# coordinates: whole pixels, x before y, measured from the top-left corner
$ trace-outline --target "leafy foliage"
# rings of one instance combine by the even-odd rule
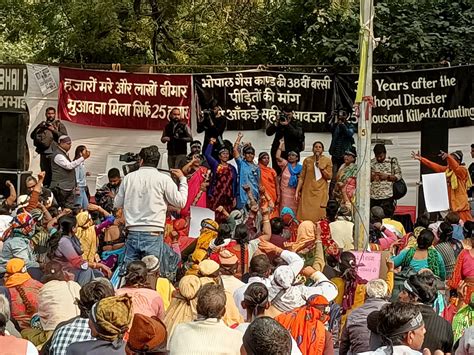
[[[0,0],[0,17],[5,20],[0,23],[0,62],[27,62],[125,63],[132,64],[142,63],[199,65],[218,64],[271,64],[332,65],[344,67],[358,62],[359,14],[359,2],[346,0],[80,0]],[[437,62],[444,59],[459,63],[473,61],[474,25],[474,8],[472,0],[382,0],[376,2],[375,34],[380,40],[374,56],[375,63],[418,63]]]

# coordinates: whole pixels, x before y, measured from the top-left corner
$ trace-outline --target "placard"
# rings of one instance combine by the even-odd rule
[[[368,281],[380,278],[381,261],[382,255],[381,253],[356,251],[350,251],[355,255],[358,266],[357,272],[360,277]]]
[[[423,174],[422,177],[423,191],[425,202],[426,210],[431,213],[432,212],[447,211],[449,208],[448,190],[447,188],[446,173],[433,173],[431,174]]]
[[[200,236],[201,224],[202,220],[206,219],[210,219],[215,220],[215,212],[209,209],[195,206],[190,206],[190,223],[189,238],[197,238]]]

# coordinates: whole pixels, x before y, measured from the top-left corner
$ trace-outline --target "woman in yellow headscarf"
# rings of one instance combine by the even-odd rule
[[[201,229],[199,238],[197,240],[195,249],[191,257],[192,261],[194,265],[188,272],[188,274],[196,274],[198,269],[197,265],[208,256],[208,249],[211,241],[217,237],[219,225],[216,221],[209,219],[204,219],[201,223]]]

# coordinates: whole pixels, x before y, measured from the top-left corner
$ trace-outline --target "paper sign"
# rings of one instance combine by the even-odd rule
[[[381,256],[383,256],[379,253],[366,252],[358,251],[350,251],[355,255],[358,266],[358,270],[357,272],[360,277],[368,281],[380,278]]]
[[[45,96],[51,93],[57,89],[58,87],[56,82],[53,77],[49,67],[44,67],[40,69],[35,71],[34,74],[35,78],[42,93]]]
[[[449,209],[449,205],[447,185],[446,177],[445,173],[434,173],[432,174],[426,174],[422,175],[423,190],[426,208],[428,212],[435,212],[444,211]]]
[[[198,238],[200,235],[201,225],[201,221],[205,219],[210,219],[215,220],[215,212],[207,208],[198,207],[194,206],[191,206],[190,211],[191,218],[190,219],[190,225],[189,238]]]

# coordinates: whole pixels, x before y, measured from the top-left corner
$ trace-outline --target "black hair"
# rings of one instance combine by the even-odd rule
[[[335,200],[328,200],[326,208],[326,215],[329,221],[331,222],[335,221],[340,207],[339,203]]]
[[[249,326],[243,336],[243,345],[245,350],[248,355],[290,355],[291,353],[292,342],[290,332],[282,326],[282,325],[272,318],[267,316],[263,316],[255,319]]]
[[[474,232],[473,234],[474,228],[474,222],[472,221],[466,221],[463,226],[463,232],[464,238],[469,239],[474,239]]]
[[[421,227],[428,228],[430,223],[429,216],[429,214],[427,213],[423,213],[417,217],[415,224],[415,227]]]
[[[59,262],[55,261],[50,261],[43,267],[43,271],[44,273],[41,281],[42,281],[43,284],[53,280],[60,281],[65,281],[66,279],[65,275],[64,274],[63,267]]]
[[[84,145],[80,145],[76,147],[75,153],[74,160],[76,160],[80,158],[80,153],[85,150],[86,150],[86,146]]]
[[[459,215],[457,212],[449,211],[445,217],[445,221],[451,224],[458,224],[460,220],[460,216]]]
[[[417,238],[417,244],[419,249],[423,250],[427,250],[432,244],[434,240],[434,235],[432,231],[428,229],[423,229],[425,230],[422,230]]]
[[[241,272],[242,276],[245,272],[245,268],[246,262],[245,258],[246,254],[246,245],[248,241],[248,228],[246,224],[240,224],[236,226],[233,239],[240,245],[241,256],[240,260]]]
[[[220,319],[224,315],[226,303],[226,297],[225,292],[223,286],[216,284],[206,284],[199,289],[197,296],[197,303],[196,308],[198,315],[205,318],[216,318]]]
[[[232,229],[230,225],[226,223],[221,223],[223,224],[220,224],[217,232],[217,236],[214,243],[216,247],[217,246],[223,244],[225,239],[231,239]]]
[[[288,112],[286,113],[293,112],[293,108],[289,105],[284,105],[286,106],[282,106],[281,111],[284,112]]]
[[[377,332],[382,338],[383,344],[390,347],[400,345],[404,345],[404,340],[406,336],[406,333],[394,335],[390,337],[386,335],[391,333],[395,330],[399,329],[405,325],[420,314],[420,310],[418,306],[410,303],[396,302],[385,304],[378,313],[378,319]]]
[[[108,179],[115,178],[119,178],[121,177],[119,169],[115,168],[111,168],[108,172],[107,177],[108,175]]]
[[[158,165],[160,158],[160,153],[158,147],[155,145],[151,145],[151,146],[140,149],[139,156],[143,161],[143,166],[154,167],[155,169]]]
[[[137,260],[129,263],[127,267],[125,278],[125,287],[142,287],[149,288],[149,285],[147,283],[147,274],[148,274],[146,265],[142,260]]]
[[[384,144],[379,143],[375,145],[373,151],[375,155],[376,156],[382,154],[386,154],[386,148]]]
[[[46,108],[45,112],[51,111],[51,110],[55,112],[56,112],[56,109],[53,107],[49,107],[47,108]]]
[[[271,230],[272,234],[279,235],[283,232],[285,226],[283,221],[282,218],[278,217],[275,217],[270,220]]]
[[[256,276],[264,278],[268,276],[268,274],[271,270],[272,266],[268,257],[266,254],[255,255],[250,261],[249,270],[251,276],[256,277]]]
[[[111,297],[115,295],[115,291],[111,284],[109,285],[103,282],[95,280],[93,280],[81,287],[79,294],[80,298],[77,302],[79,308],[81,313],[81,318],[88,318],[91,309],[94,304],[104,298]]]
[[[248,286],[244,293],[244,298],[243,302],[245,303],[247,311],[251,313],[255,318],[259,313],[259,309],[262,313],[267,307],[268,303],[268,299],[269,293],[267,288],[264,283],[259,282],[255,282],[248,285]]]
[[[312,146],[313,150],[316,144],[320,144],[322,146],[323,152],[324,150],[324,144],[320,141],[315,141]]]
[[[0,334],[1,336],[5,336],[6,327],[8,320],[4,314],[0,313]]]
[[[212,109],[219,106],[219,103],[217,99],[214,98],[210,100],[208,104],[208,108],[211,109]]]
[[[77,221],[75,217],[73,216],[66,215],[66,216],[61,217],[58,222],[59,227],[63,235],[70,235],[73,233],[73,229],[77,226]]]
[[[410,285],[414,291],[416,296],[418,297],[418,301],[424,304],[429,305],[433,304],[437,297],[436,279],[434,275],[430,272],[420,273],[422,274],[411,275],[408,280]]]
[[[357,261],[355,255],[349,251],[345,251],[341,253],[340,258],[340,271],[343,272],[350,269],[355,269]]]
[[[446,222],[443,222],[439,225],[438,230],[438,237],[441,243],[442,242],[450,242],[453,236],[453,229],[452,225]]]
[[[381,206],[384,212],[385,217],[390,218],[392,218],[394,214],[395,210],[395,206],[393,202],[394,201],[387,200],[389,201],[383,201],[385,202],[381,203]]]

